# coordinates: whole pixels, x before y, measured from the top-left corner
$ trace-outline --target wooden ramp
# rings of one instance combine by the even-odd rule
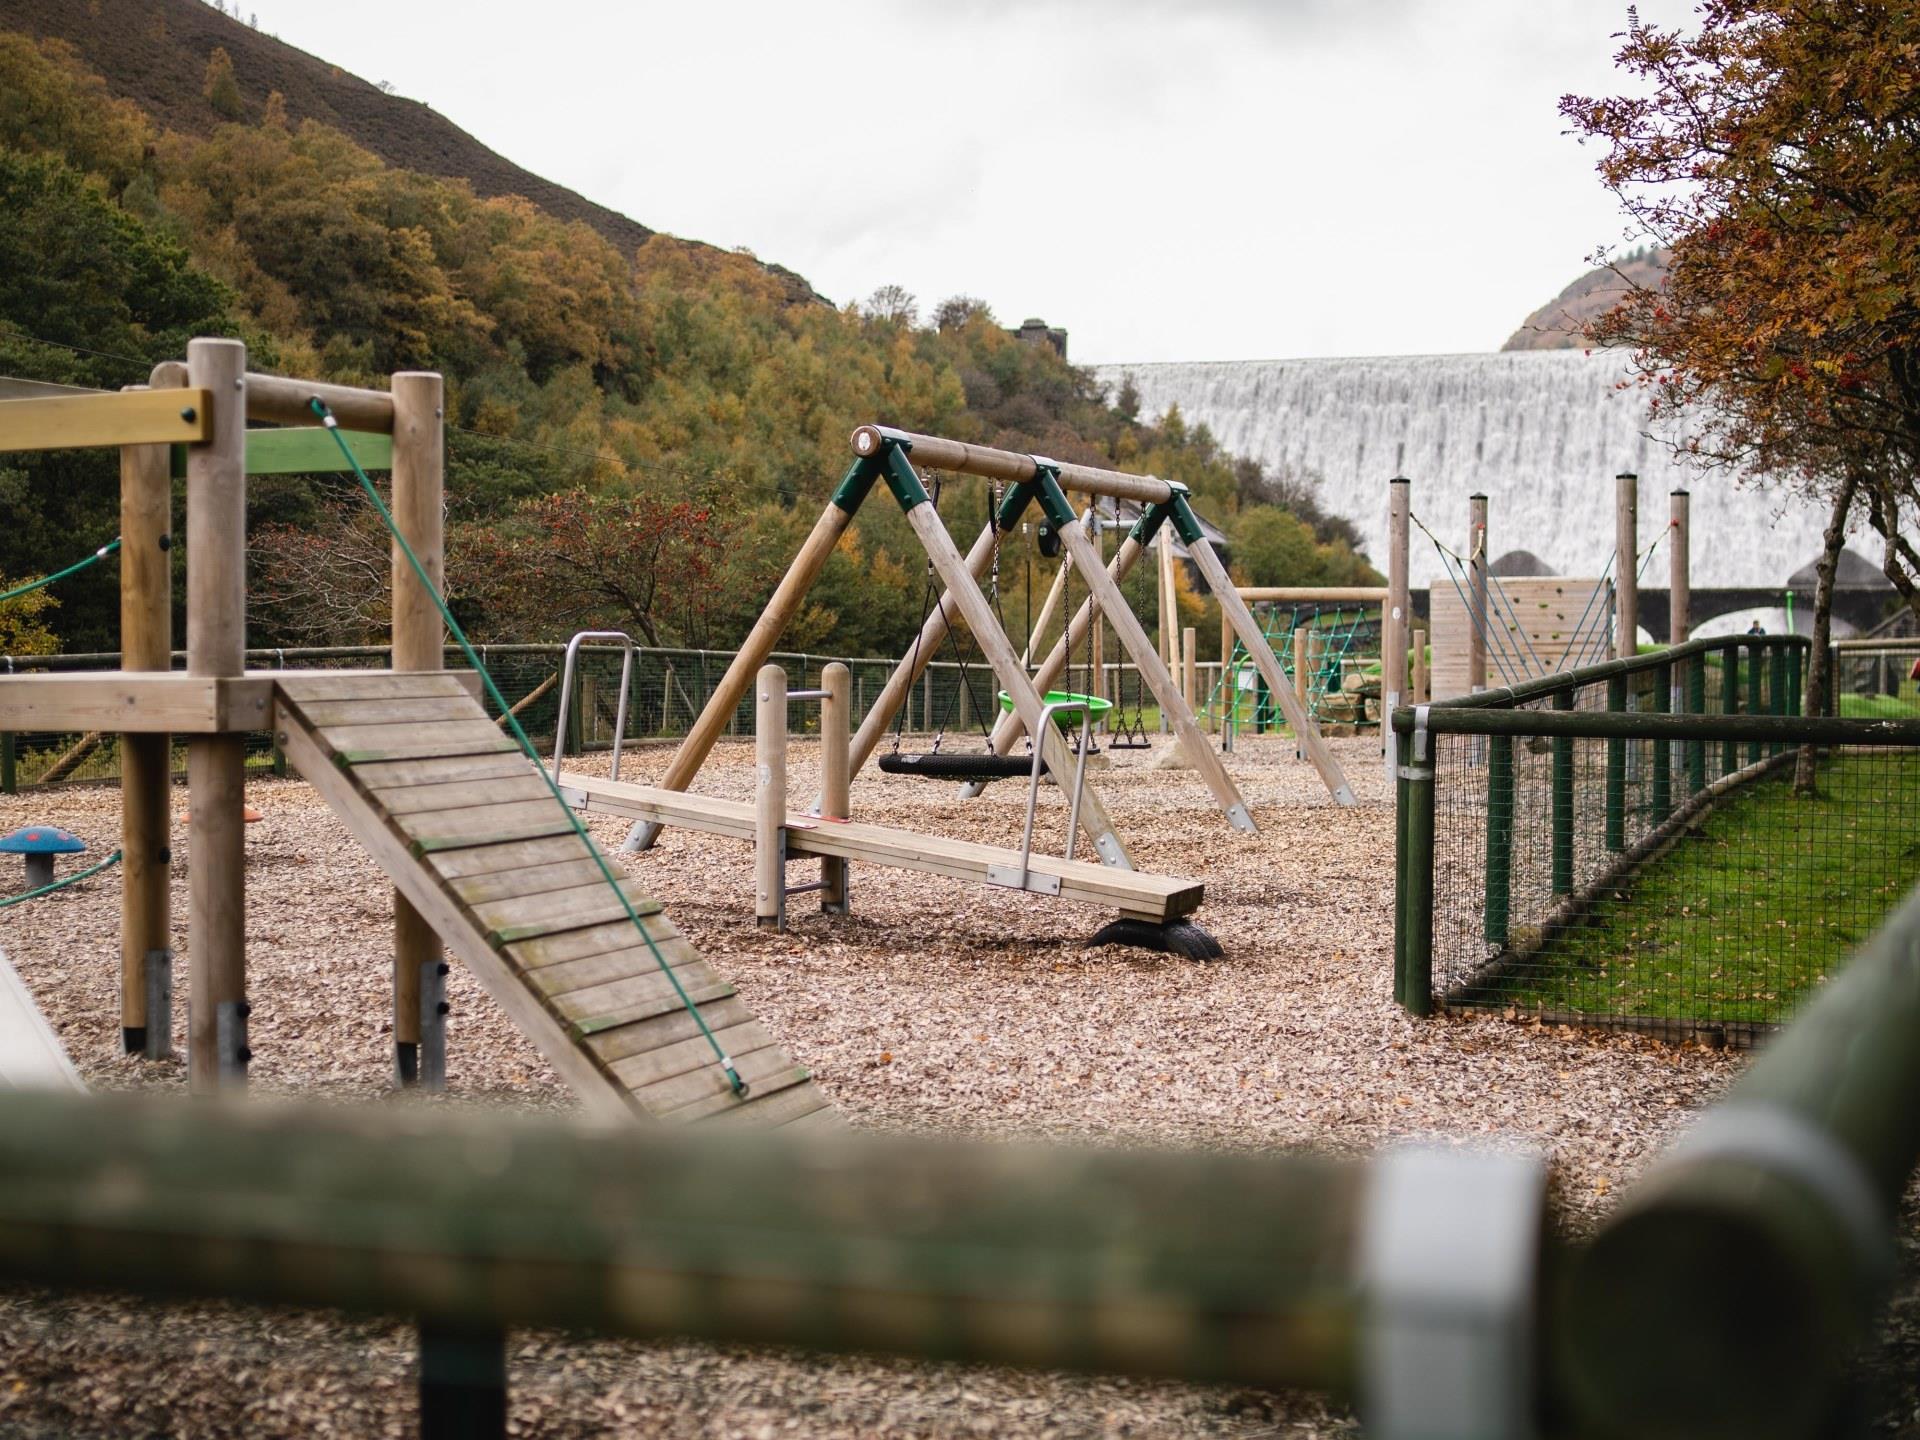
[[[421,914],[590,1108],[677,1122],[836,1125],[826,1099],[668,918],[631,880],[621,882],[654,947],[637,935],[570,818],[536,770],[453,674],[342,674],[291,678],[276,686],[276,730],[282,748]],[[670,979],[668,966],[751,1089],[739,1100]]]
[[[989,868],[1018,865],[1018,851],[855,821],[831,821],[808,815],[789,815],[785,821],[788,856],[832,856],[856,862],[939,874],[965,881],[987,884]],[[577,808],[752,841],[755,831],[754,804],[568,773],[561,776],[562,789]],[[1059,898],[1111,908],[1129,917],[1163,924],[1197,910],[1205,895],[1203,882],[1034,854],[1028,866],[1033,873],[1059,879]]]
[[[0,1092],[26,1090],[86,1091],[84,1085],[61,1044],[25,986],[0,951]]]

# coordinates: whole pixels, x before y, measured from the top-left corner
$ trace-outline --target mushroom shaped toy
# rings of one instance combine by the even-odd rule
[[[87,849],[85,842],[66,830],[51,825],[31,825],[22,827],[0,838],[0,853],[16,853],[24,856],[27,886],[29,890],[36,890],[51,884],[54,878],[54,855],[62,853],[78,853]]]

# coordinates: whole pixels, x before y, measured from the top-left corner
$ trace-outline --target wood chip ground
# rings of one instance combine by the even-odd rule
[[[1151,752],[1121,752],[1095,777],[1140,867],[1204,878],[1209,892],[1198,917],[1228,955],[1205,965],[1136,950],[1083,948],[1108,915],[1080,906],[900,872],[855,867],[850,917],[824,917],[796,896],[790,934],[753,927],[748,845],[671,831],[651,853],[621,858],[855,1125],[873,1130],[1359,1152],[1400,1137],[1540,1145],[1552,1156],[1568,1225],[1589,1226],[1664,1142],[1737,1074],[1740,1056],[1486,1017],[1413,1023],[1390,1002],[1393,820],[1377,740],[1334,740],[1362,804],[1340,811],[1284,739],[1244,739],[1229,763],[1262,829],[1250,839],[1229,830],[1192,772],[1154,770]],[[513,1433],[528,1436],[1319,1436],[1351,1433],[1352,1419],[1319,1399],[1168,1384],[526,1334],[512,1340]],[[18,1293],[0,1298],[0,1434],[401,1435],[413,1433],[413,1338],[408,1327],[311,1314]],[[265,820],[247,830],[253,1083],[259,1091],[346,1102],[388,1094],[388,885],[305,783],[261,780],[247,789]],[[183,1089],[180,1065],[147,1065],[118,1055],[117,871],[0,915],[3,945],[93,1087]],[[468,978],[455,973],[448,1103],[564,1111],[570,1100],[548,1067]],[[1005,783],[967,803],[948,785],[868,771],[855,784],[856,816],[955,836],[1016,844],[1025,787]],[[118,844],[119,793],[107,787],[0,797],[0,829],[40,820],[76,830],[102,855]],[[751,745],[720,747],[695,784],[711,794],[751,798]],[[175,791],[176,947],[185,955],[186,795]],[[802,806],[818,781],[817,748],[797,740],[789,791]],[[624,777],[657,780],[669,749],[629,749]],[[1059,852],[1065,804],[1044,795],[1039,842]],[[625,825],[597,820],[597,836],[615,850]]]

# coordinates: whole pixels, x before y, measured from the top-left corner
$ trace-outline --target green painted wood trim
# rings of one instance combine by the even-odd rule
[[[351,468],[325,429],[311,427],[248,431],[246,442],[246,475],[253,476],[284,474],[353,473]],[[369,432],[344,431],[340,432],[364,470],[390,470],[392,466],[392,436]],[[176,445],[171,448],[171,472],[174,479],[184,478],[186,471],[186,446]]]

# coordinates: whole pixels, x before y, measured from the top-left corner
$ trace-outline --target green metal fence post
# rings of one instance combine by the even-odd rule
[[[1563,736],[1552,740],[1552,782],[1551,819],[1552,830],[1551,879],[1553,894],[1570,894],[1573,889],[1574,863],[1574,740]],[[1570,689],[1553,695],[1552,708],[1565,711],[1574,709],[1574,695]]]
[[[1672,809],[1672,744],[1668,740],[1656,739],[1652,742],[1651,821],[1656,824],[1666,819]],[[1657,666],[1653,673],[1653,713],[1660,714],[1670,712],[1672,696],[1672,666],[1670,662]]]
[[[1746,686],[1746,704],[1750,713],[1764,713],[1762,665],[1762,646],[1757,642],[1750,642],[1747,647]],[[1762,758],[1763,742],[1757,740],[1749,742],[1747,755],[1748,763],[1756,763]]]
[[[1401,845],[1397,856],[1396,889],[1400,896],[1397,956],[1400,1003],[1414,1016],[1426,1016],[1432,1013],[1432,931],[1434,896],[1435,767],[1430,738],[1422,730],[1402,737],[1399,783]]]
[[[1605,783],[1605,846],[1610,851],[1622,851],[1625,847],[1625,780],[1626,742],[1624,738],[1611,737],[1606,740]],[[1612,713],[1621,713],[1627,710],[1627,681],[1624,675],[1613,675],[1607,680],[1607,710]]]
[[[1410,949],[1411,926],[1408,917],[1411,858],[1408,833],[1408,819],[1411,809],[1411,735],[1402,730],[1395,735],[1396,764],[1395,769],[1395,885],[1393,997],[1396,1003],[1405,1006],[1407,1002],[1408,953]],[[1387,715],[1384,723],[1392,725],[1392,715]]]
[[[1722,649],[1722,711],[1729,716],[1740,712],[1740,656],[1738,642],[1730,642]],[[1739,767],[1737,740],[1728,738],[1722,744],[1722,769],[1724,774],[1733,774]]]
[[[1486,943],[1504,949],[1508,936],[1512,844],[1514,827],[1514,757],[1512,736],[1496,736],[1489,739],[1487,794],[1484,932]]]
[[[1707,713],[1706,690],[1706,655],[1701,653],[1695,655],[1689,663],[1687,678],[1686,712],[1701,716]],[[1689,795],[1696,794],[1705,788],[1707,783],[1707,744],[1704,740],[1688,741],[1686,747],[1688,776],[1687,785]]]
[[[1783,643],[1772,647],[1769,669],[1771,713],[1780,716],[1789,715],[1788,702],[1789,686],[1788,663],[1789,647]],[[1776,756],[1785,748],[1783,741],[1770,742],[1769,753]]]
[[[0,733],[0,793],[13,794],[17,792],[17,773],[16,736],[11,732]]]
[[[1788,674],[1788,714],[1799,715],[1804,711],[1804,684],[1803,647],[1794,644],[1788,650],[1787,656]]]

